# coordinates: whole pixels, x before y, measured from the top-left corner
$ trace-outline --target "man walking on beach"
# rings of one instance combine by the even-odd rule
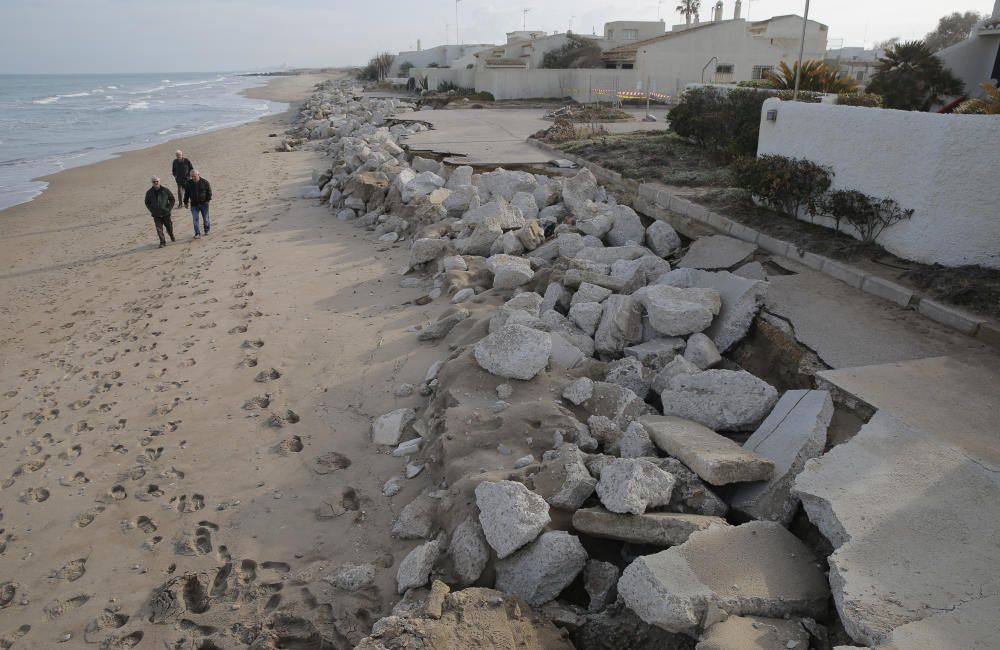
[[[193,170],[193,165],[190,160],[186,158],[181,150],[175,152],[175,158],[172,164],[172,174],[176,181],[178,189],[177,200],[180,205],[186,203],[185,193],[186,185]]]
[[[168,188],[161,186],[160,179],[154,176],[151,180],[152,186],[145,195],[145,205],[153,218],[160,243],[158,247],[162,248],[166,246],[166,242],[164,234],[164,228],[169,236],[171,241],[175,241],[171,216],[171,212],[175,204],[175,198]]]
[[[186,186],[185,205],[190,204],[195,238],[200,238],[199,221],[199,214],[201,215],[205,234],[208,235],[210,231],[209,204],[212,198],[212,191],[209,182],[201,177],[197,170],[192,170],[191,177]]]

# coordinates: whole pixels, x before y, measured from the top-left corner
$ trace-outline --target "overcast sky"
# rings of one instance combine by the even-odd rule
[[[0,73],[232,71],[275,67],[285,63],[292,67],[338,66],[363,63],[378,50],[400,51],[415,48],[419,38],[424,48],[455,40],[455,0],[181,0],[0,0]],[[522,8],[532,8],[527,17],[528,28],[564,32],[572,25],[575,32],[600,32],[605,21],[627,19],[656,20],[660,9],[667,23],[680,22],[675,0],[623,2],[600,0],[461,0],[458,32],[463,42],[503,43],[505,32],[522,27]],[[830,26],[830,47],[866,45],[892,37],[919,38],[932,29],[941,15],[956,10],[992,11],[994,0],[961,0],[957,3],[925,0],[812,0],[811,17]],[[744,0],[744,14],[753,19],[803,11],[804,0]],[[731,17],[735,0],[724,0],[726,18]],[[712,0],[703,0],[702,18],[707,20]]]

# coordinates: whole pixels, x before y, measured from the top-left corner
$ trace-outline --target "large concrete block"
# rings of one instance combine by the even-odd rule
[[[697,423],[677,417],[645,416],[638,421],[646,428],[655,444],[669,455],[680,460],[701,478],[712,485],[725,485],[739,482],[769,480],[774,474],[774,462],[742,447],[731,440]]]
[[[772,522],[752,522],[736,527],[712,527],[692,534],[685,543],[655,554],[641,557],[626,568],[619,583],[619,594],[626,604],[645,622],[669,631],[696,635],[700,630],[709,607],[715,605],[733,615],[747,615],[781,618],[788,616],[821,616],[825,610],[829,593],[825,579],[812,552],[799,540],[780,525]]]
[[[746,261],[756,252],[758,246],[724,235],[715,235],[708,237],[700,238],[691,244],[686,255],[677,263],[677,267],[709,270],[730,269]]]
[[[679,374],[671,378],[661,396],[664,414],[692,420],[718,431],[742,431],[755,429],[764,419],[778,399],[778,393],[770,384],[745,371],[709,370],[692,374]]]
[[[869,646],[888,642],[894,629],[1000,593],[1000,572],[988,568],[1000,565],[1000,545],[997,541],[997,521],[1000,516],[1000,477],[970,452],[936,434],[925,432],[880,411],[851,440],[808,462],[795,481],[794,492],[799,495],[809,518],[837,549],[829,558],[832,593],[845,628],[855,641]]]
[[[800,501],[791,492],[795,477],[801,472],[807,461],[822,454],[827,440],[827,432],[834,410],[832,399],[827,391],[794,390],[786,392],[767,418],[745,444],[743,448],[772,460],[775,465],[774,475],[769,481],[744,484],[737,487],[730,501],[732,508],[752,518],[779,522],[788,526]]]
[[[596,507],[578,510],[574,513],[572,522],[575,529],[588,535],[638,544],[646,544],[665,547],[680,545],[687,541],[691,534],[714,525],[723,526],[730,525],[720,517],[664,512],[654,512],[637,515],[613,513],[603,508]]]

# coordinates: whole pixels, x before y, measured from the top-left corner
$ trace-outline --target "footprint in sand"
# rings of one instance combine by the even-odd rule
[[[130,650],[138,646],[143,639],[144,635],[143,631],[135,631],[128,634],[119,636],[110,636],[101,644],[101,650]]]
[[[59,453],[59,459],[65,461],[71,461],[80,457],[82,453],[82,445],[76,444]]]
[[[85,629],[85,640],[89,643],[95,643],[96,641],[89,637],[95,633],[112,629],[118,629],[124,626],[129,620],[130,616],[110,609],[105,609],[95,619],[88,623]]]
[[[27,634],[31,629],[31,625],[24,624],[19,627],[13,632],[0,636],[0,650],[8,650],[13,647],[16,642]]]
[[[64,478],[59,478],[59,484],[64,487],[69,487],[85,485],[91,481],[82,471],[78,471],[68,480]]]
[[[55,601],[44,608],[44,612],[47,619],[52,620],[58,618],[66,613],[83,605],[90,600],[90,596],[83,594],[61,601]]]
[[[100,514],[106,509],[102,506],[98,506],[84,513],[77,515],[74,519],[74,526],[78,528],[84,528],[90,525],[96,518]]]
[[[276,450],[279,454],[286,455],[290,453],[298,453],[304,450],[304,444],[299,436],[293,436],[284,440],[278,444]]]
[[[283,414],[273,413],[269,418],[267,424],[272,427],[279,428],[283,427],[287,424],[298,424],[302,418],[292,410],[286,410]]]
[[[258,339],[256,340],[244,340],[240,347],[247,349],[258,349],[264,347],[265,344],[263,340]]]
[[[277,369],[272,368],[266,371],[262,371],[255,377],[255,381],[259,383],[264,383],[272,381],[279,379],[282,375]]]
[[[204,497],[199,494],[193,494],[190,499],[185,494],[178,497],[172,497],[170,502],[176,511],[183,513],[189,513],[198,511],[204,509]]]
[[[232,335],[235,334],[242,334],[248,332],[248,327],[244,325],[240,325],[233,328],[227,332]]]
[[[175,553],[179,555],[192,556],[198,556],[210,554],[213,549],[211,538],[212,532],[216,532],[220,529],[216,524],[206,521],[200,521],[193,534],[178,540],[175,544]]]
[[[324,475],[345,469],[351,466],[352,462],[348,457],[337,452],[330,452],[318,457],[314,460],[315,470],[318,474]]]
[[[73,582],[82,577],[86,572],[86,566],[87,558],[79,558],[68,563],[59,569],[53,572],[53,578]]]
[[[45,502],[49,498],[50,494],[49,490],[45,488],[38,488],[32,487],[22,492],[18,499],[21,503],[28,503],[32,502],[39,503]]]
[[[240,363],[239,366],[253,368],[257,366],[259,362],[255,354],[247,354],[244,358]]]
[[[136,499],[142,502],[147,502],[160,497],[164,494],[163,490],[157,485],[153,484],[149,484],[143,489],[138,492],[134,495]]]

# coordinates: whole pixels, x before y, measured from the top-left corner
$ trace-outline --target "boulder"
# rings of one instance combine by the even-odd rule
[[[684,349],[686,344],[684,339],[677,337],[666,337],[654,339],[637,345],[626,347],[623,353],[628,357],[633,357],[645,366],[655,371],[660,371],[669,363]]]
[[[733,509],[753,519],[769,520],[789,525],[799,503],[799,497],[790,494],[795,480],[808,460],[822,455],[827,442],[827,433],[834,411],[832,399],[828,391],[793,390],[785,393],[766,419],[744,445],[744,449],[772,460],[776,466],[770,481],[744,484],[737,487],[730,500]]]
[[[563,391],[562,396],[574,404],[578,406],[589,400],[593,396],[594,388],[594,382],[590,379],[586,377],[582,377],[569,384]]]
[[[664,414],[692,420],[716,431],[744,431],[756,428],[777,402],[778,392],[766,382],[745,371],[709,370],[693,374],[681,374],[670,379],[667,389],[661,393]]]
[[[441,164],[436,161],[418,156],[414,156],[411,162],[411,166],[418,174],[424,172],[431,172],[437,175],[441,175],[442,168]]]
[[[495,219],[488,219],[476,225],[473,231],[468,237],[456,240],[455,244],[458,251],[463,255],[476,256],[488,256],[495,241],[503,235],[503,230]]]
[[[455,311],[443,316],[437,321],[421,330],[417,337],[419,341],[426,342],[438,341],[448,335],[455,326],[469,317],[471,313],[468,309],[458,309]]]
[[[416,417],[416,413],[412,408],[402,408],[378,417],[373,423],[373,440],[374,444],[394,446],[398,445],[406,428]]]
[[[354,565],[349,564],[340,566],[333,570],[330,575],[322,579],[338,590],[346,592],[356,592],[373,584],[376,576],[376,568],[374,564]]]
[[[619,513],[643,514],[647,508],[661,506],[669,503],[675,480],[672,476],[646,460],[640,459],[620,459],[603,467],[596,491],[602,503],[609,511]]]
[[[546,367],[552,352],[552,341],[550,335],[518,324],[511,324],[481,340],[475,347],[474,355],[480,367],[494,375],[510,379],[530,380]]]
[[[530,606],[540,606],[556,598],[582,571],[589,557],[578,538],[562,531],[546,533],[517,553],[498,562],[496,566],[496,588],[524,599]]]
[[[589,597],[588,611],[595,612],[602,610],[615,601],[617,595],[616,586],[621,572],[614,564],[595,560],[589,560],[586,564],[584,570],[584,587]]]
[[[502,198],[498,198],[466,213],[463,218],[463,224],[474,225],[489,220],[495,221],[504,231],[521,229],[527,223],[520,210],[512,205]]]
[[[585,234],[600,239],[604,238],[609,233],[613,227],[615,222],[615,212],[614,207],[589,201],[582,212],[575,213],[577,218],[575,224],[578,229]]]
[[[576,446],[565,444],[554,453],[554,457],[547,457],[542,470],[532,476],[535,489],[552,507],[572,512],[580,508],[593,493],[598,481],[592,476],[584,463],[584,456]]]
[[[750,243],[724,235],[714,235],[707,237],[703,237],[693,242],[685,255],[676,265],[680,268],[688,268],[710,270],[727,270],[743,263],[755,253],[757,249],[756,244]]]
[[[481,206],[481,200],[477,188],[471,185],[462,185],[451,189],[451,193],[447,197],[442,204],[448,216],[454,218],[462,218],[466,213],[478,211]]]
[[[646,230],[636,212],[627,206],[616,206],[614,214],[613,226],[607,234],[607,241],[610,246],[643,245],[645,239]]]
[[[696,366],[682,356],[676,356],[659,371],[654,377],[652,383],[652,389],[659,394],[669,389],[671,380],[675,377],[682,375],[695,374],[702,371]],[[682,341],[684,339],[676,339]]]
[[[571,301],[571,305],[584,302],[589,302],[600,303],[607,299],[613,293],[609,289],[589,283],[584,282],[579,285],[576,293]]]
[[[641,246],[631,246],[609,247],[600,248],[585,246],[576,253],[573,257],[579,260],[585,260],[602,264],[610,265],[619,260],[633,260],[638,259],[646,255],[651,255],[651,251]]]
[[[574,514],[572,522],[575,530],[591,536],[637,544],[667,547],[683,544],[694,533],[712,526],[730,526],[722,517],[666,512],[655,512],[638,515],[613,513],[601,507],[578,509]]]
[[[635,293],[634,298],[644,306],[651,326],[661,334],[669,336],[683,336],[702,331],[709,327],[721,308],[720,295],[715,290],[683,289],[661,285],[651,285]]]
[[[560,256],[567,258],[574,258],[585,246],[583,240],[583,236],[578,233],[560,233],[555,240],[558,246]]]
[[[646,398],[651,385],[649,371],[636,359],[632,357],[625,357],[609,363],[605,376],[605,381],[628,389],[641,398]]]
[[[594,395],[583,405],[591,414],[609,418],[619,429],[624,429],[632,422],[644,415],[654,413],[654,411],[645,401],[630,390],[615,384],[604,382],[594,382]]]
[[[412,550],[401,562],[397,574],[397,592],[401,595],[406,593],[409,589],[421,587],[427,584],[432,569],[441,551],[441,541],[434,540],[423,544]]]
[[[525,219],[529,221],[538,219],[539,208],[533,194],[525,192],[517,192],[511,201],[513,206],[519,209]]]
[[[566,271],[563,278],[563,282],[567,287],[574,288],[589,284],[616,293],[624,294],[628,293],[625,282],[620,280],[614,279],[605,273],[601,273],[594,271],[587,271],[573,268]]]
[[[651,255],[647,255],[634,260],[620,260],[611,264],[610,275],[611,279],[622,281],[631,290],[638,289],[652,282],[671,270],[670,264],[661,258]]]
[[[563,186],[562,199],[567,209],[575,215],[583,214],[588,202],[596,201],[598,194],[598,187],[596,178],[588,169],[581,169],[575,176],[566,180]]]
[[[446,186],[447,189],[456,190],[461,187],[472,186],[474,170],[471,166],[459,166],[454,169],[448,179]]]
[[[589,336],[594,336],[602,318],[604,309],[600,303],[596,302],[581,302],[573,305],[570,309],[568,316],[570,320]]]
[[[637,422],[632,422],[626,429],[619,443],[619,453],[622,458],[648,458],[656,456],[656,447],[652,442],[646,430]]]
[[[646,459],[675,477],[676,483],[672,495],[671,502],[665,509],[675,512],[716,517],[725,517],[729,510],[728,505],[704,482],[700,478],[678,459],[668,457],[648,458]]]
[[[543,314],[558,307],[565,309],[569,309],[572,293],[561,284],[556,282],[550,282],[547,286],[540,311]]]
[[[530,263],[526,258],[509,255],[501,254],[490,257],[487,261],[487,266],[494,275],[493,289],[511,289],[523,285],[535,277]]]
[[[552,348],[551,360],[554,367],[566,369],[571,369],[576,367],[585,360],[589,355],[568,338],[559,332],[551,332]]]
[[[448,549],[448,553],[452,561],[453,566],[463,585],[470,585],[478,581],[489,560],[490,554],[490,548],[479,523],[474,516],[469,516],[458,526],[452,534]]]
[[[415,176],[402,187],[401,196],[404,203],[410,203],[420,196],[427,196],[437,189],[443,187],[445,183],[444,179],[432,172],[422,172]]]
[[[720,352],[724,353],[745,337],[763,304],[768,285],[767,283],[748,279],[726,272],[713,272],[691,269],[675,269],[655,282],[678,287],[697,287],[717,290],[721,297],[722,305],[717,317],[711,326],[705,333],[712,338]]]
[[[511,481],[482,482],[475,490],[476,500],[480,513],[479,518],[485,538],[501,559],[506,558],[525,545],[535,540],[550,521],[548,504],[542,497],[527,489],[524,485]]]
[[[414,240],[411,247],[409,264],[411,267],[428,262],[432,261],[446,254],[450,249],[451,243],[450,239],[444,238],[420,238]]]
[[[646,416],[638,421],[645,427],[654,443],[663,451],[682,462],[704,480],[713,485],[726,485],[740,482],[769,480],[774,475],[774,462],[741,447],[736,443],[695,422],[676,417]]]
[[[629,296],[615,294],[610,296],[605,302],[603,315],[594,338],[596,352],[609,355],[616,355],[621,353],[626,347],[638,342],[641,335],[641,314],[637,303]]]
[[[688,339],[684,352],[684,358],[700,370],[706,370],[719,364],[723,360],[717,348],[712,340],[706,335],[700,332],[691,335]]]
[[[534,251],[545,242],[545,237],[544,230],[537,220],[529,220],[525,226],[514,232],[523,247],[525,251]]]
[[[682,245],[681,239],[672,226],[664,221],[656,221],[646,229],[645,238],[645,245],[659,257],[664,258],[670,255]]]
[[[739,526],[714,526],[691,534],[685,543],[655,554],[640,557],[626,568],[618,585],[620,597],[643,621],[669,631],[697,636],[710,608],[717,607],[732,615],[749,615],[779,618],[790,616],[820,617],[824,614],[829,594],[825,579],[812,552],[799,540],[780,525],[772,522],[752,522]]]
[[[392,535],[397,538],[406,540],[423,539],[430,539],[435,531],[434,519],[437,508],[437,501],[426,495],[421,495],[408,504],[400,514],[392,528]]]
[[[501,198],[510,202],[519,192],[533,193],[537,186],[537,182],[534,176],[526,172],[514,171],[508,171],[500,168],[492,172],[481,174],[479,178],[479,187],[487,191],[491,200]]]

